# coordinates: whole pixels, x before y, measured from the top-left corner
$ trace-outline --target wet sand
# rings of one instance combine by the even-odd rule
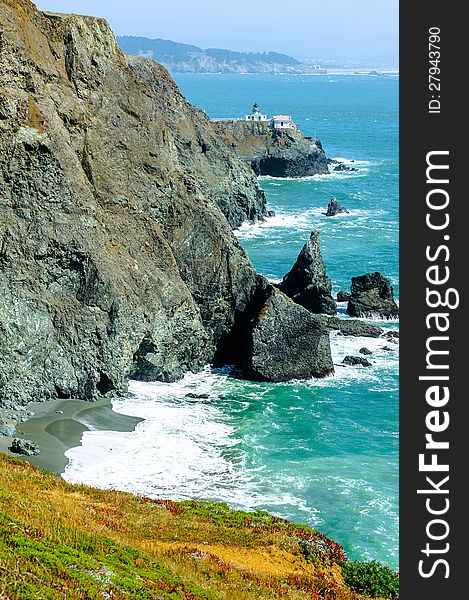
[[[103,399],[93,403],[82,400],[54,400],[41,403],[32,403],[27,406],[28,410],[34,412],[33,416],[23,423],[18,424],[15,437],[30,440],[38,443],[41,453],[37,456],[24,456],[10,453],[8,449],[13,438],[0,438],[0,451],[26,460],[30,463],[39,467],[59,474],[63,473],[68,461],[64,454],[68,449],[80,445],[83,432],[87,430],[107,430],[127,432],[134,430],[136,426],[142,419],[119,414],[113,411],[111,400]]]

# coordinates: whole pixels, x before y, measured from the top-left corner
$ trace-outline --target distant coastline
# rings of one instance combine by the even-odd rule
[[[204,49],[193,45],[157,38],[150,38],[126,35],[117,37],[117,42],[124,53],[152,59],[162,64],[173,74],[193,73],[204,74],[224,74],[228,73],[247,74],[261,73],[266,74],[325,74],[352,73],[369,74],[376,69],[381,74],[398,72],[398,66],[384,64],[369,64],[362,61],[336,60],[324,58],[298,59],[289,55],[273,51],[259,52],[242,52],[225,49],[213,48]]]

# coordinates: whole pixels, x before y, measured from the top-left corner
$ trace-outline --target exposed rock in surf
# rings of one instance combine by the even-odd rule
[[[344,207],[343,208],[334,196],[330,201],[327,207],[326,214],[326,216],[331,217],[341,213],[349,213],[350,211]]]
[[[344,163],[339,163],[338,165],[334,167],[333,171],[335,172],[339,172],[358,171],[358,169],[354,167],[350,167],[350,166]]]
[[[368,367],[372,366],[372,363],[363,357],[353,356],[348,355],[343,359],[342,363],[349,366],[359,366]]]

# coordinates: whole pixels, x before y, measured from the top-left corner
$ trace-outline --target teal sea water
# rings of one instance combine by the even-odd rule
[[[145,418],[132,433],[85,431],[81,447],[67,451],[70,462],[64,475],[69,480],[134,491],[156,497],[222,500],[244,508],[263,508],[294,521],[311,524],[343,545],[351,558],[376,559],[398,567],[398,345],[382,339],[340,337],[334,334],[331,339],[336,375],[323,380],[273,384],[246,382],[231,377],[229,372],[209,369],[173,384],[131,382],[133,397],[113,402],[116,411]],[[355,75],[183,75],[174,76],[186,97],[213,118],[242,116],[256,100],[265,114],[292,114],[306,135],[318,135],[329,157],[351,160],[358,171],[292,180],[260,178],[270,207],[277,214],[263,223],[242,225],[237,235],[257,269],[275,282],[289,270],[312,228],[319,228],[324,259],[335,291],[349,289],[351,276],[379,270],[391,279],[397,298],[399,289],[398,268],[398,77]],[[371,368],[338,366],[345,354],[356,354],[363,345],[373,351]],[[327,219],[323,213],[332,195],[351,213]],[[188,392],[206,393],[205,399],[187,398]],[[398,322],[384,323],[385,327],[397,329]]]

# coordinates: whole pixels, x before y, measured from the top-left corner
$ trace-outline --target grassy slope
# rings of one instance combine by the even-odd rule
[[[155,501],[125,493],[68,484],[56,476],[0,453],[0,598],[28,600],[93,598],[106,600],[161,598],[214,599],[301,599],[329,598],[349,600],[367,598],[348,589],[344,582],[340,562],[344,555],[342,547],[310,528],[295,525],[264,512],[249,513],[229,510],[225,504],[190,502]]]

